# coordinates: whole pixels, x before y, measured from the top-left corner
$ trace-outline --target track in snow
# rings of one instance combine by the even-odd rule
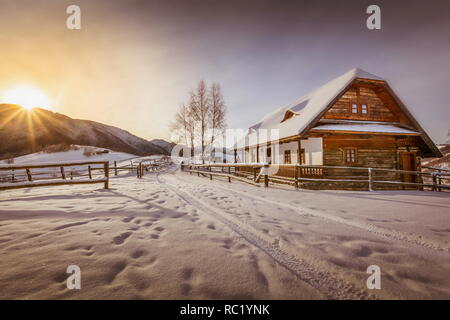
[[[358,287],[335,274],[331,272],[322,270],[317,266],[299,257],[285,251],[267,236],[245,223],[228,215],[227,213],[220,209],[209,205],[196,199],[194,195],[185,190],[181,191],[180,189],[164,180],[163,181],[158,173],[155,178],[159,184],[177,194],[183,201],[221,222],[248,242],[256,247],[265,253],[276,262],[298,277],[300,279],[313,287],[329,299],[372,299],[377,297],[368,293],[365,287]]]
[[[441,243],[437,243],[431,240],[425,239],[418,235],[393,230],[376,226],[368,223],[348,220],[340,217],[305,208],[301,208],[288,204],[268,199],[254,195],[237,191],[230,188],[223,187],[216,184],[214,187],[235,193],[241,196],[245,196],[252,199],[268,203],[274,205],[287,208],[303,214],[307,214],[330,221],[342,224],[368,232],[382,237],[405,242],[426,248],[442,252],[450,252],[450,246]]]

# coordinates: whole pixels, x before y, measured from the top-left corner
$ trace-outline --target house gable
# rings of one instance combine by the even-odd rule
[[[354,85],[344,93],[339,100],[334,103],[331,107],[324,115],[322,119],[362,120],[373,121],[395,122],[399,122],[399,112],[398,107],[393,104],[388,107],[384,100],[381,99],[377,93],[380,89],[364,86]]]
[[[308,136],[311,129],[322,122],[345,121],[374,121],[394,123],[401,127],[415,130],[420,133],[421,141],[420,145],[425,155],[430,156],[441,157],[442,154],[423,129],[406,107],[395,94],[386,81],[382,80],[375,80],[356,78],[343,90],[337,96],[316,118],[311,120],[308,126],[301,132],[300,136]],[[367,102],[368,113],[364,114],[360,112],[361,104]],[[352,102],[356,102],[358,106],[358,113],[352,114]],[[348,113],[343,113],[346,105]]]

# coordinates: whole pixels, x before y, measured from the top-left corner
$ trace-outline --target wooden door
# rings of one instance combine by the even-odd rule
[[[400,155],[400,160],[402,168],[402,170],[411,171],[416,171],[416,156],[414,152],[401,152]],[[402,173],[402,178],[403,182],[416,182],[416,176],[417,175],[404,173],[403,175]]]

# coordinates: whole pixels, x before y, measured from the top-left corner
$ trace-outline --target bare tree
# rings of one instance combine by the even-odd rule
[[[190,146],[191,158],[195,157],[194,156],[195,150],[195,137],[196,125],[194,115],[194,110],[195,102],[191,96],[188,106],[186,108],[187,129],[189,138]]]
[[[209,110],[210,114],[209,118],[210,122],[211,136],[210,144],[213,145],[217,136],[223,134],[226,127],[225,118],[226,112],[226,108],[221,91],[220,85],[214,82],[209,91],[209,97],[210,106]]]
[[[175,116],[175,120],[171,125],[171,129],[177,132],[178,136],[183,139],[186,145],[190,145],[192,158],[194,156],[195,146],[200,144],[201,148],[201,157],[203,164],[205,161],[205,151],[207,146],[213,148],[218,136],[223,135],[226,124],[225,118],[226,112],[226,108],[219,83],[214,83],[209,90],[203,80],[198,83],[196,90],[190,93],[190,99],[188,103],[181,105]]]
[[[199,135],[201,147],[201,159],[204,164],[205,149],[207,140],[207,132],[209,123],[210,111],[210,106],[209,97],[205,83],[202,79],[198,84],[197,88],[195,92],[191,93],[192,109],[194,119],[198,122],[199,126]]]
[[[194,155],[194,151],[195,127],[195,123],[192,112],[192,105],[190,104],[186,105],[182,104],[176,114],[174,122],[171,125],[171,130],[176,131],[180,139],[184,139],[185,145],[188,146],[190,145],[190,154],[192,158]]]

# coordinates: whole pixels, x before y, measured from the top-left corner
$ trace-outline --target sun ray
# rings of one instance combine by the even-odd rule
[[[0,129],[1,129],[14,119],[14,118],[18,116],[22,113],[26,111],[22,109],[17,109],[16,111],[6,118],[0,123]]]
[[[42,118],[43,114],[42,113],[39,109],[34,109],[30,111],[32,120],[33,121],[39,125],[48,135],[49,131],[45,124],[44,123],[41,118]]]
[[[32,118],[32,112],[27,112],[27,120],[28,138],[29,142],[31,150],[30,149],[31,152],[29,153],[34,153],[36,150],[36,142],[35,137],[34,126]]]

